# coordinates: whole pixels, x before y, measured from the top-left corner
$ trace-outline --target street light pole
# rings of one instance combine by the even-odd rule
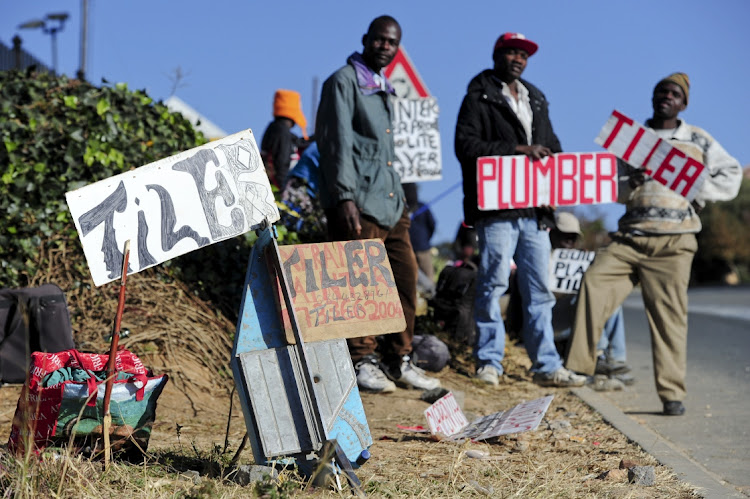
[[[42,20],[36,19],[19,25],[19,29],[32,29],[41,28],[45,34],[50,34],[52,42],[53,73],[57,75],[57,44],[56,37],[58,31],[62,31],[65,22],[69,17],[68,13],[54,13],[52,14],[47,14],[46,20]],[[56,21],[57,24],[49,28],[46,21],[52,21]]]

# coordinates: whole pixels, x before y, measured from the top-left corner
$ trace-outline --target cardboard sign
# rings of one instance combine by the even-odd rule
[[[401,181],[405,183],[441,179],[442,164],[441,157],[441,144],[438,124],[439,110],[435,97],[414,99],[392,99],[394,136],[396,159],[393,166],[401,176]]]
[[[507,434],[518,433],[526,431],[532,431],[536,429],[544,416],[554,396],[550,395],[545,397],[520,404],[504,412],[498,412],[475,420],[461,432],[453,436],[453,440],[462,439],[483,440]]]
[[[271,222],[278,220],[279,215],[265,170],[251,130],[247,130],[230,136],[66,193],[66,199],[81,241],[94,282],[98,286],[119,278],[122,271],[122,249],[126,240],[131,240],[129,275],[183,254],[254,229],[266,218]]]
[[[449,392],[424,411],[430,430],[433,435],[439,434],[450,437],[461,432],[469,423],[455,399],[452,392]]]
[[[615,110],[594,141],[634,167],[642,168],[655,180],[690,200],[694,199],[708,173],[704,165],[694,158],[689,157],[683,152],[630,118]]]
[[[298,322],[303,339],[309,341],[377,335],[403,331],[407,327],[393,274],[384,244],[381,239],[369,239],[326,243],[280,246],[281,265],[290,289]],[[287,342],[294,343],[292,331],[287,329]],[[288,312],[282,306],[282,316]]]
[[[614,155],[609,153],[558,153],[539,160],[532,160],[526,155],[481,157],[477,159],[477,182],[478,206],[481,211],[493,210],[527,208],[544,205],[565,206],[616,202],[617,198],[618,180],[616,159]]]
[[[596,253],[592,251],[559,248],[554,250],[552,253],[550,265],[550,290],[555,293],[574,294],[578,293],[584,274],[595,257]]]

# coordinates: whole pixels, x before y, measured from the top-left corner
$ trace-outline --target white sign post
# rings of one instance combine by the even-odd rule
[[[126,240],[131,240],[131,253],[128,274],[134,273],[199,248],[243,233],[258,227],[265,218],[274,223],[280,217],[252,132],[247,130],[66,193],[66,199],[78,232],[95,285],[99,286],[119,278],[122,271],[122,249]]]
[[[542,205],[565,206],[616,202],[618,185],[616,156],[609,153],[558,153],[539,160],[532,160],[526,155],[481,157],[477,159],[477,182],[478,206],[480,210],[494,210],[537,207]]]
[[[615,110],[594,141],[628,163],[638,168],[643,168],[645,173],[663,185],[690,200],[694,199],[708,173],[703,164],[683,152],[630,118]]]
[[[391,100],[394,113],[393,125],[396,159],[393,166],[400,175],[403,183],[431,180],[440,180],[442,168],[441,159],[441,146],[438,122],[439,112],[437,101],[434,97],[411,99],[395,99]]]

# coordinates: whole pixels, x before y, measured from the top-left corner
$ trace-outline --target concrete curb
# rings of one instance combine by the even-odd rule
[[[736,490],[724,484],[720,478],[689,457],[672,443],[649,428],[638,423],[624,413],[605,398],[589,388],[572,388],[572,392],[598,413],[608,422],[632,441],[636,443],[663,465],[670,467],[681,480],[697,488],[703,497],[711,499],[732,497],[741,498],[747,498]]]

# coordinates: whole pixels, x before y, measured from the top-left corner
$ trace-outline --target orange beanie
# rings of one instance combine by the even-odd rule
[[[293,120],[302,130],[304,138],[307,139],[308,137],[306,130],[307,121],[302,110],[301,101],[301,97],[298,92],[290,90],[280,89],[275,92],[273,107],[273,115],[276,117],[284,117]]]

